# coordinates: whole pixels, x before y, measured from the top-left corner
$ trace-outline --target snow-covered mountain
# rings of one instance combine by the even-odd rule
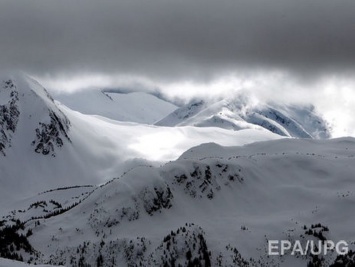
[[[21,256],[27,261],[32,257],[32,262],[72,266],[83,266],[87,264],[94,266],[191,266],[312,266],[307,264],[321,262],[322,266],[339,266],[346,259],[354,265],[354,254],[350,251],[346,256],[340,257],[334,251],[325,256],[316,257],[311,255],[295,257],[289,254],[282,256],[267,256],[267,240],[301,240],[302,244],[309,240],[347,240],[351,250],[355,248],[353,231],[355,191],[353,180],[355,149],[355,138],[343,138],[324,141],[287,139],[256,143],[240,147],[224,147],[211,143],[192,148],[181,155],[179,159],[156,168],[150,165],[136,167],[103,185],[97,187],[65,188],[45,192],[21,202],[21,206],[3,218],[2,225],[13,225],[14,234],[28,236],[17,245],[24,246]]]
[[[0,79],[0,95],[1,103],[0,107],[1,111],[0,116],[0,144],[1,150],[0,155],[1,185],[1,198],[10,196],[20,194],[24,191],[28,190],[41,188],[43,184],[56,184],[61,179],[63,183],[73,181],[69,170],[67,175],[64,175],[66,167],[70,168],[70,162],[74,159],[67,154],[68,160],[63,162],[56,167],[50,162],[54,162],[56,157],[60,155],[62,150],[72,150],[72,142],[69,136],[71,125],[70,121],[64,113],[59,109],[45,89],[36,82],[30,78],[19,75],[10,75]],[[43,173],[39,177],[37,173]],[[72,163],[76,163],[75,159]]]
[[[16,79],[16,84],[12,78],[1,80],[1,89],[0,93],[1,105],[0,121],[1,127],[1,137],[0,150],[4,157],[9,147],[15,146],[22,146],[31,138],[31,144],[35,152],[41,154],[54,156],[58,147],[62,147],[65,143],[71,141],[67,133],[70,127],[70,122],[63,113],[57,107],[47,91],[34,81],[31,81],[31,88],[27,90],[27,83],[22,79]],[[33,136],[26,135],[32,132]]]
[[[114,121],[104,117],[84,114],[74,111],[55,101],[42,86],[27,76],[17,74],[15,75],[5,75],[0,78],[0,174],[1,185],[0,190],[1,210],[8,206],[12,207],[12,201],[17,199],[31,196],[39,192],[53,188],[77,185],[97,184],[102,183],[122,173],[134,163],[124,163],[139,158],[146,160],[166,161],[175,159],[182,153],[189,148],[205,142],[216,142],[222,145],[244,144],[256,141],[280,138],[266,131],[247,131],[236,133],[222,129],[211,131],[207,129],[192,127],[182,127],[176,128],[155,126],[135,123]]]
[[[154,124],[178,108],[178,107],[151,94],[143,92],[131,92],[121,93],[96,89],[88,89],[86,90],[69,93],[58,93],[54,94],[55,99],[70,108],[85,114],[94,115],[99,115],[113,120],[134,122],[148,124]]]
[[[215,102],[198,100],[179,108],[155,124],[161,126],[184,126],[188,125],[202,127],[217,127],[234,130],[249,129],[253,129],[261,127],[279,135],[284,136],[303,138],[312,138],[321,139],[330,137],[329,125],[317,114],[312,106],[284,106],[270,103],[266,104],[250,105],[247,99],[243,95],[229,99],[225,99]]]
[[[164,108],[166,101],[141,94],[115,95],[127,105],[121,111],[125,118],[142,119],[141,123],[114,120],[103,116],[80,113],[53,99],[39,83],[24,75],[3,75],[0,82],[0,266],[31,266],[4,259],[9,258],[37,264],[72,266],[280,266],[304,266],[321,262],[322,266],[339,266],[346,261],[354,265],[355,259],[353,251],[342,257],[333,252],[324,257],[311,255],[296,257],[289,255],[281,257],[267,255],[267,240],[346,240],[351,249],[355,249],[353,232],[355,189],[353,181],[355,150],[355,138],[316,140],[330,136],[326,124],[311,108],[267,104],[252,106],[238,99],[229,99],[212,103],[199,101],[177,109],[168,115],[175,107]],[[147,103],[155,103],[159,108],[143,117],[144,111],[133,112],[137,106],[147,107]],[[158,115],[166,117],[155,125],[150,125]],[[111,101],[111,96],[94,92]],[[88,102],[95,104],[97,94]]]
[[[247,96],[240,95],[227,99],[213,101],[201,100],[195,100],[185,105],[179,107],[167,101],[152,94],[144,92],[117,92],[113,90],[109,91],[92,89],[71,93],[60,93],[55,94],[55,99],[72,109],[85,114],[98,115],[115,120],[122,121],[127,121],[148,124],[154,124],[158,126],[176,127],[181,126],[208,127],[216,127],[229,130],[254,129],[258,129],[263,128],[276,134],[289,137],[322,139],[330,137],[330,125],[318,114],[313,106],[281,105],[273,103],[251,105]]]

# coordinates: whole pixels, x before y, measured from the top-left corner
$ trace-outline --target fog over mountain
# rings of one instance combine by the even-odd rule
[[[355,1],[351,0],[148,0],[60,0],[0,0],[0,267],[60,266],[73,267],[159,266],[212,267],[316,266],[329,267],[355,267],[354,205],[355,201],[355,88]],[[270,250],[271,241],[289,245],[272,254]],[[297,244],[306,250],[294,254],[290,247]],[[334,244],[344,244],[342,252]]]
[[[284,0],[218,1],[167,1],[155,0],[147,2],[139,1],[98,1],[89,0],[44,2],[40,0],[29,1],[19,0],[15,1],[3,0],[0,4],[0,34],[2,38],[0,45],[1,69],[21,70],[34,76],[50,89],[57,90],[83,89],[94,85],[100,87],[106,86],[135,88],[144,86],[157,89],[174,97],[191,96],[192,92],[205,96],[229,94],[239,89],[248,90],[264,103],[264,98],[275,98],[281,102],[300,101],[315,105],[334,124],[335,136],[353,135],[355,131],[355,122],[352,115],[355,102],[353,77],[355,64],[354,51],[355,41],[351,26],[355,24],[353,13],[355,3],[351,0],[335,1],[331,0],[297,1]]]

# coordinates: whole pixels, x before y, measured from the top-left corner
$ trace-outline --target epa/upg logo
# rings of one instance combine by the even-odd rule
[[[327,255],[328,252],[335,250],[338,255],[343,255],[347,254],[349,250],[347,242],[343,240],[336,242],[330,240],[320,241],[306,240],[308,241],[302,243],[298,240],[292,243],[291,241],[287,240],[268,240],[268,255],[275,256],[281,255],[285,255],[286,253],[290,253],[290,255],[307,255],[308,252],[314,255]]]

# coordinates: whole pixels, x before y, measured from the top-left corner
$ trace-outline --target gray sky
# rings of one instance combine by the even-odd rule
[[[19,69],[43,79],[49,85],[51,81],[64,82],[69,80],[80,88],[80,81],[108,83],[121,75],[129,76],[131,81],[142,79],[148,80],[150,85],[176,89],[176,85],[184,84],[187,91],[195,86],[197,91],[226,91],[221,84],[221,77],[237,75],[233,86],[242,87],[251,80],[253,91],[264,95],[278,95],[285,99],[289,95],[310,94],[304,99],[317,101],[316,93],[324,93],[324,88],[331,83],[336,91],[339,83],[346,87],[352,86],[355,67],[355,0],[151,0],[147,1],[127,0],[106,1],[102,0],[0,0],[0,69]],[[337,100],[338,106],[344,100],[339,93]],[[91,80],[86,77],[100,77]]]
[[[106,73],[125,73],[163,79],[203,79],[240,68],[282,69],[305,75],[354,69],[355,65],[355,1],[351,0],[215,0],[155,0],[145,1],[127,0],[121,1],[73,0],[12,0],[6,1],[0,0],[0,61],[2,67],[14,68],[38,74],[97,72]]]

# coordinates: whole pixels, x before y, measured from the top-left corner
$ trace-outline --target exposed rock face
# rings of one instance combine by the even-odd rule
[[[1,99],[5,99],[6,103],[0,105],[0,150],[1,154],[5,155],[5,148],[11,146],[11,140],[12,136],[15,132],[17,125],[20,113],[18,106],[18,93],[16,90],[16,86],[12,80],[6,80],[1,82],[0,89],[0,95]]]
[[[50,123],[45,123],[39,122],[39,128],[36,129],[36,139],[32,143],[33,146],[35,146],[35,152],[40,154],[47,155],[51,153],[52,156],[55,156],[55,147],[63,147],[63,137],[69,141],[71,141],[67,133],[69,129],[70,123],[68,119],[62,114],[64,118],[59,118],[54,111],[49,110]]]

